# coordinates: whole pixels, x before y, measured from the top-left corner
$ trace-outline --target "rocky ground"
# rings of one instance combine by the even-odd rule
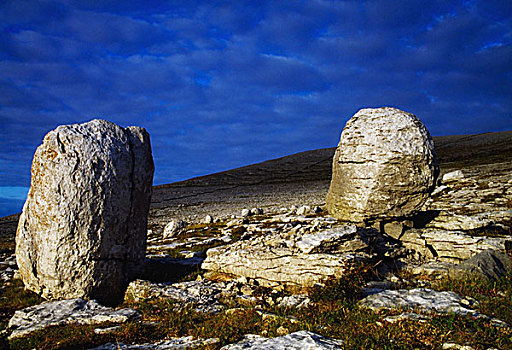
[[[175,349],[193,348],[230,349],[295,349],[384,348],[503,349],[512,348],[512,264],[508,255],[512,249],[512,132],[442,137],[435,139],[442,175],[434,194],[408,229],[396,231],[392,226],[362,228],[334,220],[326,213],[324,199],[329,185],[331,161],[334,149],[310,151],[222,173],[155,187],[151,208],[145,272],[128,287],[124,304],[113,309],[75,299],[57,303],[45,303],[21,289],[20,281],[15,279],[16,266],[13,251],[13,237],[17,216],[1,218],[0,275],[0,326],[4,327],[4,345],[16,348]],[[43,326],[52,326],[46,331],[37,330]],[[68,337],[57,337],[51,330]],[[82,339],[76,333],[87,334]]]

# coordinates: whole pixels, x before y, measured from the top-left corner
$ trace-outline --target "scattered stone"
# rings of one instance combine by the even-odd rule
[[[464,298],[453,292],[440,292],[424,288],[417,288],[415,289],[385,290],[368,296],[360,301],[360,305],[376,311],[383,309],[401,309],[405,310],[430,312],[445,313],[453,313],[474,316],[480,316],[480,314],[469,307],[478,305],[476,300],[469,298]]]
[[[130,308],[115,310],[111,308],[100,305],[94,300],[86,301],[80,298],[47,302],[38,305],[29,307],[15,312],[14,316],[10,319],[8,327],[12,332],[8,339],[23,337],[30,333],[44,328],[48,326],[52,326],[68,324],[98,324],[106,322],[117,323],[124,323],[140,317],[137,311]]]
[[[296,212],[297,215],[305,215],[311,212],[311,207],[309,206],[302,206],[298,208]]]
[[[257,335],[247,335],[240,342],[222,347],[221,350],[240,350],[244,349],[255,350],[272,350],[293,349],[302,350],[300,349],[320,350],[327,349],[331,350],[338,349],[342,349],[344,344],[343,340],[329,338],[307,331],[299,331],[281,337],[273,338],[267,338]]]
[[[253,215],[263,215],[264,212],[263,209],[259,208],[253,208],[250,210],[250,214]]]
[[[460,345],[455,343],[451,343],[447,342],[442,345],[442,349],[445,350],[474,350],[474,348],[468,345]]]
[[[397,240],[399,240],[404,230],[404,225],[400,222],[388,222],[383,225],[384,233],[385,233],[389,236]]]
[[[408,312],[410,313],[403,313],[399,315],[395,316],[389,316],[384,318],[384,321],[391,323],[395,323],[399,321],[407,320],[411,320],[416,321],[423,323],[431,319],[431,317],[425,315],[421,315],[413,312]]]
[[[445,185],[441,185],[441,186],[436,187],[434,191],[431,194],[431,196],[434,196],[443,192],[450,189],[449,188],[449,187]]]
[[[98,328],[94,329],[94,333],[97,334],[107,334],[112,333],[120,329],[122,327],[120,326],[114,326],[112,327],[102,328]]]
[[[89,350],[118,350],[122,349],[131,350],[182,350],[200,348],[217,344],[221,341],[217,338],[201,339],[195,339],[191,336],[186,336],[188,337],[173,338],[152,343],[138,344],[136,345],[120,343],[108,343]]]
[[[279,307],[288,308],[300,309],[309,306],[311,303],[311,301],[307,294],[297,294],[295,295],[285,296],[280,298],[277,300],[278,304]]]
[[[87,299],[94,298],[106,304],[116,304],[121,300],[127,284],[144,260],[147,229],[147,218],[152,189],[153,165],[149,135],[144,129],[136,127],[123,128],[104,120],[94,120],[87,123],[61,126],[47,134],[35,153],[31,173],[31,187],[20,218],[16,238],[16,252],[17,262],[26,288],[40,294],[47,299],[82,297]]]
[[[332,181],[326,199],[327,208],[330,214],[343,221],[360,222],[379,219],[389,219],[409,216],[419,210],[433,190],[439,172],[432,138],[423,123],[415,116],[394,108],[385,107],[373,109],[361,109],[346,124],[333,159]]]
[[[464,179],[464,174],[461,170],[457,170],[455,171],[454,171],[444,174],[442,178],[442,183],[447,183],[460,181],[460,180]]]
[[[401,238],[402,244],[407,248],[414,250],[423,259],[429,259],[436,258],[440,261],[458,263],[471,257],[488,249],[499,251],[506,251],[506,247],[510,244],[511,238],[503,237],[472,236],[460,231],[446,231],[428,228],[430,229],[415,229],[407,230]]]
[[[181,308],[187,305],[193,304],[196,311],[204,313],[217,313],[226,309],[226,305],[223,304],[221,300],[229,297],[243,299],[247,299],[239,289],[235,290],[235,283],[217,282],[202,279],[200,280],[177,283],[152,283],[148,281],[138,280],[131,282],[126,293],[127,297],[132,298],[136,301],[151,298],[161,297],[168,298],[178,301],[177,308]]]
[[[512,259],[507,254],[493,250],[486,250],[475,255],[456,266],[451,270],[452,274],[477,276],[486,278],[496,280],[506,275],[507,273],[512,272]]]
[[[248,209],[242,209],[241,214],[241,216],[245,218],[246,217],[250,216],[251,215],[251,211]]]
[[[166,239],[175,237],[182,233],[186,228],[186,222],[182,220],[171,220],[165,227],[163,233],[163,238]]]

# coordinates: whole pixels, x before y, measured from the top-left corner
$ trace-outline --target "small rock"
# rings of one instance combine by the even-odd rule
[[[436,189],[432,192],[431,196],[434,196],[445,191],[449,189],[449,187],[445,185],[441,185],[441,186],[434,188]]]
[[[317,206],[316,205],[313,209],[313,212],[317,214],[322,212],[323,211],[321,207]]]
[[[474,350],[474,348],[470,346],[466,345],[461,345],[454,343],[447,343],[449,342],[442,344],[442,349],[445,350]]]
[[[248,209],[242,209],[241,214],[242,217],[247,217],[251,215],[251,211]]]
[[[445,174],[443,175],[442,180],[443,183],[447,183],[459,181],[463,179],[464,179],[464,174],[461,170],[457,170]]]
[[[389,316],[384,318],[384,321],[386,321],[390,323],[393,323],[404,320],[411,320],[418,321],[423,323],[432,318],[429,316],[422,315],[415,313],[411,312],[409,313],[403,313],[399,315],[395,316]]]
[[[385,233],[389,236],[397,240],[400,238],[403,232],[404,228],[403,224],[399,222],[389,222],[384,224],[384,233]]]
[[[203,221],[203,223],[209,224],[214,222],[212,221],[214,221],[212,216],[210,215],[206,215]]]
[[[263,215],[264,212],[263,209],[259,208],[252,208],[250,211],[251,215]]]
[[[166,239],[171,238],[177,236],[183,232],[185,230],[186,226],[186,222],[182,220],[171,220],[165,227],[163,233],[163,238]]]
[[[468,274],[486,278],[496,280],[512,271],[512,259],[507,254],[489,249],[475,255],[456,266],[451,272],[453,274]]]
[[[305,215],[310,212],[311,208],[308,206],[302,206],[298,208],[296,212],[297,215]]]
[[[298,309],[306,307],[310,305],[311,301],[307,294],[299,294],[298,295],[294,295],[288,296],[283,297],[278,300],[278,306],[281,307],[290,308],[294,308]]]

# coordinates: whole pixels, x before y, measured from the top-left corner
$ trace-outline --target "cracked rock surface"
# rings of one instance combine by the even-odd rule
[[[154,167],[148,133],[143,128],[135,127],[122,128],[112,123],[101,120],[93,120],[86,123],[60,126],[47,134],[35,153],[31,171],[31,186],[19,222],[16,237],[16,256],[19,269],[26,287],[48,299],[80,297],[97,299],[106,304],[115,304],[122,299],[126,285],[136,267],[142,263],[145,255],[147,220]]]
[[[275,287],[279,285],[300,286],[312,286],[334,277],[339,277],[356,263],[370,259],[371,255],[367,254],[368,244],[358,236],[356,226],[350,226],[343,226],[298,237],[294,239],[278,233],[256,237],[249,240],[242,240],[231,244],[209,249],[206,258],[201,267],[206,270],[221,272],[254,279],[258,281],[262,286]]]
[[[432,191],[439,172],[433,141],[424,124],[415,115],[393,108],[392,107],[361,109],[346,123],[333,159],[332,179],[326,199],[327,208],[330,214],[341,220],[355,222],[408,216],[419,210]]]
[[[9,329],[13,330],[9,338],[11,339],[25,336],[34,331],[46,328],[44,327],[76,323],[79,324],[98,324],[106,322],[119,323],[123,323],[139,317],[138,311],[128,308],[117,310],[100,305],[94,300],[86,301],[80,298],[66,300],[46,302],[20,310],[16,311],[14,315],[9,322]]]

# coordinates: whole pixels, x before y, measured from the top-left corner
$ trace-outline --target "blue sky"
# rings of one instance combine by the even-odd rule
[[[0,6],[0,216],[20,211],[30,179],[30,166],[33,154],[45,134],[58,125],[103,118],[124,126],[137,125],[145,127],[151,135],[156,170],[154,184],[167,183],[265,160],[305,150],[335,146],[345,122],[362,107],[394,106],[417,115],[434,135],[474,133],[512,129],[512,4],[509,0],[493,1],[230,1],[43,1],[3,0]]]

